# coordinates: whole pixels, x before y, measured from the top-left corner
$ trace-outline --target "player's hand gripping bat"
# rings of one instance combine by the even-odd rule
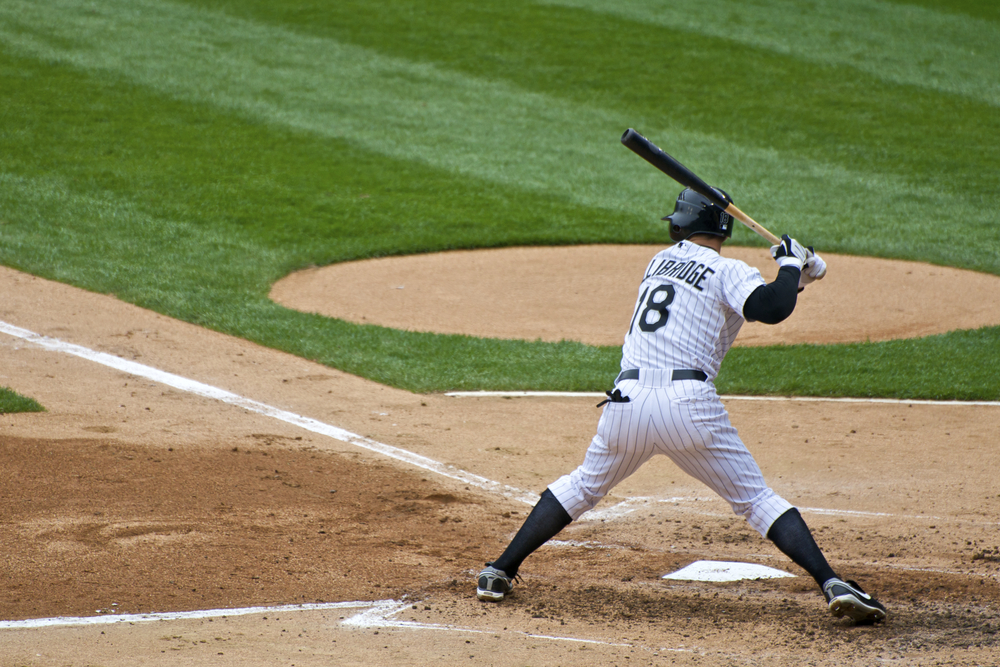
[[[781,239],[763,227],[730,202],[726,201],[719,193],[683,165],[633,129],[629,128],[621,137],[621,142],[627,147],[679,183],[701,194],[774,245],[781,244]]]

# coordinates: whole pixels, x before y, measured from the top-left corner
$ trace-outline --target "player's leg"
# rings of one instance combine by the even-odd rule
[[[549,488],[574,521],[593,507],[614,487],[632,474],[657,452],[656,444],[648,439],[656,434],[651,429],[651,414],[659,411],[656,393],[652,389],[632,386],[632,381],[626,381],[619,384],[625,394],[631,396],[630,402],[611,402],[606,406],[593,439],[580,466],[570,473],[556,480]]]
[[[814,578],[829,602],[831,611],[837,616],[848,615],[858,621],[877,621],[885,618],[885,608],[861,590],[857,583],[841,581],[830,566],[798,511],[767,486],[759,466],[740,438],[714,391],[706,387],[703,396],[685,396],[684,400],[667,403],[671,410],[664,414],[665,420],[655,422],[665,443],[666,453],[686,472],[704,483],[730,503],[735,513],[743,515],[758,532],[772,541],[782,552]]]
[[[686,387],[686,394],[670,389],[670,400],[664,402],[664,411],[653,420],[663,452],[686,473],[702,482],[729,503],[735,513],[744,517],[753,528],[765,537],[773,523],[793,506],[768,487],[758,465],[739,437],[714,389],[709,385],[698,382],[698,386]]]
[[[524,559],[557,534],[573,520],[550,490],[546,489],[537,503],[511,542],[500,557],[492,564],[501,570],[514,577]]]
[[[840,579],[828,564],[805,522],[796,508],[792,508],[780,516],[771,526],[766,536],[786,555],[810,574],[819,585],[825,596],[831,611],[836,617],[847,616],[858,622],[874,622],[883,620],[886,616],[886,608],[871,596],[864,592],[857,583]]]
[[[562,477],[548,487],[505,552],[493,565],[514,574],[526,557],[586,511],[595,506],[613,486],[633,473],[655,451],[651,446],[636,452],[634,432],[629,425],[635,411],[620,409],[612,403],[604,414],[582,464],[570,474]]]
[[[560,478],[546,490],[500,558],[488,564],[478,577],[477,595],[481,600],[499,601],[512,589],[514,578],[526,558],[570,523],[596,504],[616,484],[631,474],[656,451],[644,443],[637,445],[637,435],[646,403],[638,393],[639,400],[626,403],[609,403],[602,414],[597,431],[586,453],[583,463],[571,473]]]
[[[537,503],[511,542],[500,557],[494,561],[488,563],[477,579],[477,597],[482,600],[499,601],[512,590],[514,579],[524,559],[561,531],[572,519],[550,490],[546,489]]]
[[[768,530],[766,537],[776,545],[778,549],[810,574],[821,588],[828,580],[838,578],[816,543],[810,530],[796,508],[792,507],[778,518]]]
[[[666,454],[683,470],[706,485],[729,503],[735,513],[744,516],[753,528],[776,543],[779,549],[813,576],[820,585],[834,575],[798,512],[767,485],[759,466],[740,438],[720,401],[711,390],[693,400],[675,401],[670,404],[670,411],[662,425]]]

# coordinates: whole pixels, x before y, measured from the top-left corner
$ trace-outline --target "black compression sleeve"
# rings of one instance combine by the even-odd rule
[[[774,282],[758,287],[747,299],[744,305],[743,312],[745,319],[752,321],[758,321],[768,324],[776,324],[787,318],[793,311],[796,303],[800,273],[799,269],[787,266],[780,268],[777,276]]]

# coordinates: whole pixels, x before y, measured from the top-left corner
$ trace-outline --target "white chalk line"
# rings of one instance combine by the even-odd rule
[[[312,432],[372,451],[451,479],[531,505],[538,501],[539,496],[433,460],[418,454],[373,440],[334,426],[262,403],[216,387],[132,361],[46,336],[0,321],[0,331],[50,351],[65,353],[200,396],[217,400],[300,427]],[[637,504],[690,502],[716,499],[682,497],[670,498],[633,497],[611,507],[592,510],[585,515],[587,520],[613,520],[632,512]],[[813,508],[800,508],[814,513],[892,517],[899,516],[895,514]],[[453,394],[472,395],[478,392],[454,392]],[[753,401],[762,397],[747,397]],[[914,518],[936,518],[932,517],[909,517]]]
[[[0,621],[0,629],[26,629],[48,627],[62,627],[143,623],[147,622],[189,620],[232,617],[257,614],[265,614],[357,608],[396,602],[389,601],[365,601],[330,603],[319,603],[288,605],[267,607],[263,606],[229,609],[199,610],[180,612],[170,612],[139,614],[112,614],[83,617],[58,617],[31,619],[16,621]]]
[[[949,569],[918,567],[912,567],[882,562],[878,564],[888,569],[892,569],[911,572],[923,572],[939,574],[946,574],[967,577],[978,577],[986,579],[1000,580],[1000,573],[992,573],[988,572],[980,573]]]
[[[259,402],[219,388],[135,362],[32,332],[0,321],[0,331],[50,351],[59,352],[85,359],[132,375],[145,378],[183,391],[229,404],[300,427],[314,433],[326,436],[406,463],[431,472],[531,505],[538,501],[539,496],[433,460],[423,456],[361,436],[340,428]]]
[[[619,518],[655,504],[672,504],[677,505],[710,502],[721,504],[722,500],[716,497],[671,497],[663,498],[647,496],[633,496],[607,508],[591,510],[583,515],[580,519],[589,521],[612,520]],[[941,521],[949,521],[953,519],[930,515],[902,515],[893,513],[806,507],[798,506],[799,511],[816,514],[838,516],[857,516],[862,517],[918,519]],[[696,513],[707,516],[729,516],[723,513],[701,511]],[[995,525],[991,521],[984,525]]]
[[[363,608],[361,612],[341,621],[341,625],[354,628],[365,628],[445,631],[458,633],[499,634],[493,630],[485,630],[445,624],[433,624],[392,618],[409,606],[411,602],[395,600],[377,600],[328,603],[318,603],[238,608],[138,614],[114,614],[86,617],[57,617],[9,621],[0,621],[0,630],[133,624],[167,621],[218,619],[251,615],[268,615]],[[502,633],[520,635],[528,638],[619,647],[631,647],[632,645],[584,638],[536,634],[520,631],[502,631]],[[682,649],[659,649],[677,651]]]
[[[622,549],[629,548],[621,545],[614,545],[593,541],[559,540],[551,539],[544,543],[543,547],[570,547],[588,549],[603,549],[607,550]]]
[[[858,403],[912,405],[957,406],[981,406],[1000,407],[1000,401],[959,401],[955,400],[939,401],[920,399],[860,398],[844,397],[812,397],[778,396],[723,395],[719,397],[724,401],[734,400],[749,401]],[[457,391],[455,392],[446,392],[444,396],[464,398],[485,398],[489,397],[512,398],[526,397],[543,398],[606,398],[606,394],[594,392],[513,391]]]
[[[440,630],[465,633],[484,634],[517,634],[528,638],[623,647],[631,647],[631,644],[615,643],[599,640],[560,636],[535,634],[522,631],[502,631],[488,630],[443,624],[431,624],[412,621],[397,620],[390,618],[409,606],[410,602],[384,601],[373,605],[372,608],[343,621],[343,625],[364,628],[398,628],[432,630]]]
[[[545,391],[456,391],[452,392],[445,392],[444,396],[450,397],[469,398],[497,397],[506,398],[529,397],[574,398],[607,398],[606,393],[588,392],[567,392]]]

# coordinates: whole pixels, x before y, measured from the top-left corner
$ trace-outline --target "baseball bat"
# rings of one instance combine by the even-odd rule
[[[622,136],[620,141],[628,148],[679,183],[699,193],[774,245],[780,244],[780,239],[743,212],[732,203],[727,201],[714,189],[674,158],[662,150],[634,129],[628,128]]]

